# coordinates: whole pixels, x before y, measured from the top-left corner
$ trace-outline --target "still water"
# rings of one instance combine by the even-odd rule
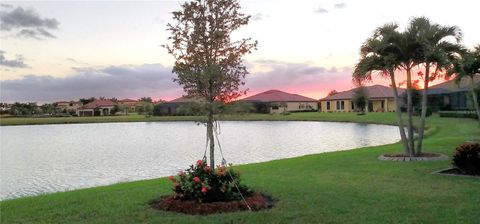
[[[143,179],[148,179],[175,174],[204,156],[206,128],[193,122],[140,122],[138,123],[113,123],[54,125],[8,126],[0,127],[0,199],[6,199],[96,186]],[[221,123],[219,139],[226,159],[229,163],[238,164],[258,162],[318,153],[351,149],[361,147],[379,145],[395,142],[399,140],[398,128],[393,126],[349,123],[281,121],[256,121],[242,122],[226,121]],[[215,156],[220,162],[220,152]]]

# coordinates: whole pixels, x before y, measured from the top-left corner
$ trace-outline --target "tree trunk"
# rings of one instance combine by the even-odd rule
[[[427,62],[426,65],[425,72],[425,76],[424,87],[422,97],[422,104],[421,117],[419,129],[419,133],[417,142],[417,146],[415,151],[415,155],[419,157],[422,152],[422,146],[424,134],[426,118],[427,111],[428,95],[429,77],[430,63]]]
[[[472,76],[471,92],[474,106],[476,110],[477,116],[479,123],[480,125],[480,107],[478,101],[477,96],[475,92],[474,85],[474,76]]]
[[[413,119],[412,90],[411,69],[412,68],[407,68],[407,105],[408,125],[408,141],[409,151],[408,155],[413,157],[414,151],[414,142],[413,135],[414,137],[413,128]]]
[[[208,111],[207,129],[207,133],[210,145],[210,166],[213,170],[215,168],[214,151],[215,142],[213,132],[213,112],[211,108],[209,108]],[[211,105],[208,106],[211,107]]]
[[[405,132],[405,130],[401,114],[400,102],[398,93],[394,76],[394,71],[390,71],[391,83],[393,88],[394,94],[394,98],[396,106],[396,116],[399,129],[401,137],[401,141],[403,145],[405,153],[408,154],[409,152],[408,144]]]

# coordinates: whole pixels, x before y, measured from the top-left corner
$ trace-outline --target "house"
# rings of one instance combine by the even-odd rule
[[[116,105],[116,103],[110,100],[95,100],[77,109],[77,112],[76,110],[78,116],[104,116],[112,114],[113,109]]]
[[[391,87],[380,85],[374,85],[365,87],[368,94],[368,105],[365,111],[372,112],[394,112],[396,109],[396,107],[393,90]],[[340,92],[330,96],[320,99],[320,107],[322,112],[350,112],[357,111],[352,101],[354,93],[357,88],[346,91]],[[400,94],[405,90],[398,88],[399,94]]]
[[[474,110],[473,100],[471,96],[470,87],[473,81],[469,78],[463,78],[458,84],[453,80],[448,81],[435,85],[431,86],[428,91],[428,106],[432,111],[447,110]],[[474,80],[475,85],[478,87],[480,84],[480,75],[477,75]]]
[[[189,104],[201,102],[203,101],[203,99],[196,97],[198,98],[192,97],[188,97],[182,96],[184,97],[177,98],[173,100],[167,102],[163,102],[156,105],[154,109],[154,115],[184,115],[185,111],[182,111],[182,106],[185,106]]]
[[[122,109],[122,110],[126,110],[123,112],[135,112],[137,106],[139,102],[137,100],[129,99],[121,99],[123,100],[118,100],[117,103]]]
[[[278,90],[270,90],[242,99],[241,101],[253,103],[255,107],[264,107],[268,113],[296,112],[301,111],[318,111],[318,104],[317,100],[300,95],[294,94],[289,93]]]
[[[79,101],[58,101],[60,102],[56,102],[58,108],[62,110],[62,112],[67,113],[76,113],[76,110],[80,108],[82,105],[83,104]]]

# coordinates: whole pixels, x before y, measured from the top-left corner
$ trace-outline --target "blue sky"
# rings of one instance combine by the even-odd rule
[[[44,102],[77,99],[81,97],[100,96],[123,98],[138,98],[142,96],[150,96],[155,99],[171,99],[182,95],[182,89],[172,81],[171,67],[174,59],[161,47],[167,40],[166,24],[171,21],[171,11],[179,9],[181,1],[73,1],[1,2],[0,11],[2,18],[0,41],[0,88],[2,101],[37,101]],[[358,58],[359,47],[375,28],[387,22],[398,22],[402,29],[413,16],[427,16],[434,22],[444,25],[458,25],[464,33],[464,43],[468,48],[480,43],[480,33],[477,22],[472,18],[480,7],[480,3],[475,1],[307,1],[240,1],[244,12],[252,16],[251,24],[237,32],[236,37],[251,37],[259,41],[258,50],[244,59],[252,72],[246,80],[246,86],[252,94],[271,89],[278,89],[302,94],[315,98],[321,98],[332,89],[345,90],[352,86],[350,80],[351,70]],[[22,15],[32,23],[21,23]],[[384,80],[374,80],[380,83],[388,83]]]

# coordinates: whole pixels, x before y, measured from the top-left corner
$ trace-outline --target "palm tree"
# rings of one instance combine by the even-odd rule
[[[406,72],[407,80],[407,118],[408,147],[409,151],[407,153],[408,156],[414,156],[415,154],[414,142],[413,119],[413,104],[412,97],[414,88],[412,80],[412,69],[417,65],[420,60],[422,54],[421,52],[422,48],[420,43],[416,41],[417,32],[409,26],[406,31],[401,33],[398,37],[394,42],[396,49],[400,52],[398,53],[399,67]]]
[[[479,123],[480,125],[480,108],[479,104],[475,90],[475,77],[480,75],[480,44],[476,46],[474,51],[467,51],[463,53],[461,58],[454,63],[454,67],[448,71],[449,76],[456,73],[455,80],[458,84],[462,79],[469,78],[471,81],[470,89],[472,96],[473,101],[476,111]]]
[[[359,62],[356,65],[353,74],[353,81],[357,83],[361,83],[364,81],[371,81],[373,73],[377,74],[385,78],[390,78],[394,94],[396,105],[396,115],[402,143],[406,154],[409,154],[411,151],[407,142],[404,126],[401,115],[400,103],[399,96],[395,79],[395,71],[401,64],[401,57],[400,52],[396,45],[396,41],[398,41],[400,37],[400,33],[397,32],[398,25],[392,23],[386,24],[376,29],[372,37],[371,37],[365,41],[360,50],[361,57]]]
[[[423,64],[425,68],[424,81],[424,87],[422,97],[422,105],[420,125],[417,145],[415,151],[415,155],[420,155],[422,151],[422,144],[424,133],[427,110],[428,90],[430,81],[436,77],[434,76],[430,76],[430,68],[435,67],[436,71],[434,74],[442,70],[446,70],[453,66],[452,61],[461,51],[462,47],[458,44],[462,38],[462,34],[459,28],[455,26],[442,26],[438,24],[433,24],[427,17],[418,17],[411,20],[408,30],[410,36],[415,38],[414,41],[419,48],[415,51],[420,55],[418,64]],[[456,43],[449,42],[449,38],[455,39]]]

